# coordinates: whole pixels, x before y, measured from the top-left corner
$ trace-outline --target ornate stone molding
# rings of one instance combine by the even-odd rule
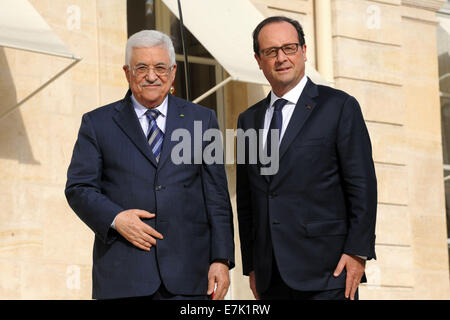
[[[402,0],[402,5],[407,6],[419,8],[427,10],[436,12],[440,9],[442,8],[446,1],[444,0]]]

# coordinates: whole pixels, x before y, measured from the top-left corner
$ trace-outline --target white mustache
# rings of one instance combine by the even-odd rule
[[[146,81],[145,82],[140,84],[141,87],[143,87],[151,85],[161,85],[163,84],[159,81],[152,82]]]

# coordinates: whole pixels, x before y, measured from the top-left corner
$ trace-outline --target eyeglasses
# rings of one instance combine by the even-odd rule
[[[291,44],[286,44],[280,47],[271,47],[266,49],[260,50],[260,54],[261,53],[267,58],[272,58],[277,56],[278,55],[278,51],[281,49],[285,55],[292,55],[298,52],[298,47],[301,45],[298,43],[289,43]]]
[[[167,76],[169,73],[173,68],[173,66],[168,67],[164,65],[149,66],[144,64],[139,64],[132,69],[133,71],[133,75],[137,77],[143,77],[145,76],[149,73],[150,69],[158,76]]]

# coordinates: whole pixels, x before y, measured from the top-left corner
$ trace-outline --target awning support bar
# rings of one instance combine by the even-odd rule
[[[233,77],[230,76],[224,80],[213,87],[209,90],[197,98],[192,101],[195,103],[197,103],[201,101],[225,85],[229,82],[233,80],[234,80]]]
[[[63,74],[71,68],[76,64],[82,60],[82,58],[74,57],[74,61],[47,81],[42,85],[35,90],[22,100],[1,114],[0,115],[0,120],[1,120],[7,116],[38,93]]]

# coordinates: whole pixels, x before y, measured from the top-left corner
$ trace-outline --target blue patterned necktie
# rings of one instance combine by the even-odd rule
[[[278,130],[279,134],[279,138],[281,138],[281,132],[283,120],[282,119],[282,109],[284,106],[288,101],[284,99],[279,99],[274,102],[274,110],[270,124],[269,130],[267,134],[266,145],[267,154],[270,158],[271,154],[271,130],[274,129]]]
[[[145,114],[149,120],[149,132],[147,138],[152,151],[155,157],[157,162],[159,162],[162,146],[164,134],[161,130],[157,125],[156,120],[159,115],[161,115],[160,111],[153,109],[148,109]]]

